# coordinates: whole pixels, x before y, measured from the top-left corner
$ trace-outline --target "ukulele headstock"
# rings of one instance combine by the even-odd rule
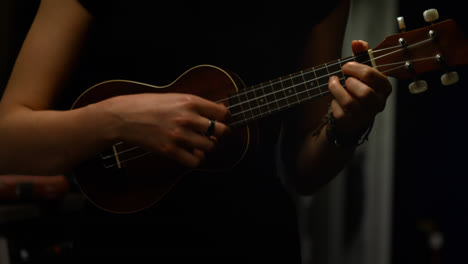
[[[389,76],[399,79],[412,79],[414,80],[409,87],[411,93],[415,94],[423,92],[427,89],[427,83],[423,80],[418,80],[418,76],[424,73],[436,71],[444,71],[441,80],[442,84],[446,86],[458,82],[458,74],[452,69],[462,65],[468,64],[468,40],[465,34],[452,18],[438,23],[434,23],[439,17],[436,9],[431,9],[424,12],[424,19],[432,25],[430,25],[416,30],[406,31],[406,26],[402,17],[397,18],[398,23],[401,33],[389,36],[385,39],[371,51],[374,58],[377,69]]]

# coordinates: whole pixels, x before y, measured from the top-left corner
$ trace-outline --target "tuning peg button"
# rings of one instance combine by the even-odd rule
[[[441,81],[444,86],[449,86],[454,84],[458,82],[459,81],[459,77],[457,72],[453,71],[452,72],[448,72],[442,75],[441,77]]]
[[[427,82],[423,80],[417,80],[409,84],[409,90],[411,94],[417,94],[425,92],[428,89]]]
[[[399,29],[401,32],[405,32],[406,30],[406,25],[404,19],[404,17],[400,16],[401,17],[397,17],[397,21]]]
[[[424,10],[423,16],[425,21],[431,23],[439,19],[439,15],[437,9],[429,9],[425,11]]]

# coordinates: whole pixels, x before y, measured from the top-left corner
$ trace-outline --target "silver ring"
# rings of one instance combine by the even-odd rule
[[[209,137],[214,135],[215,129],[215,120],[209,120],[209,124],[206,133],[205,131],[205,135]]]

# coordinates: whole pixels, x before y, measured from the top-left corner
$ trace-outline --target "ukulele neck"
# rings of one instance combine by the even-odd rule
[[[346,77],[342,71],[342,66],[348,62],[354,61],[375,67],[371,49],[369,52],[367,52],[326,63],[322,65],[310,68],[272,80],[248,87],[229,96],[229,109],[232,115],[232,126],[240,126],[292,107],[315,98],[329,94],[328,85],[328,81],[331,76],[337,76],[344,87]]]

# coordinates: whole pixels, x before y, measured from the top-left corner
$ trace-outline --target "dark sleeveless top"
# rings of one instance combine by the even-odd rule
[[[259,83],[300,70],[299,59],[308,31],[329,13],[336,1],[241,1],[231,2],[207,1],[79,0],[95,18],[93,30],[69,90],[64,96],[64,109],[87,88],[101,81],[112,79],[125,79],[165,86],[191,67],[202,64],[211,64],[234,72],[240,76],[247,85]],[[86,211],[81,222],[76,254],[84,262],[98,256],[106,256],[107,261],[116,261],[130,255],[136,258],[154,260],[170,258],[173,263],[191,255],[191,260],[207,260],[207,256],[218,256],[214,260],[224,263],[235,259],[243,261],[254,259],[263,263],[269,260],[286,263],[300,263],[300,256],[296,214],[294,205],[275,172],[275,146],[280,125],[281,114],[260,121],[260,148],[252,157],[233,170],[219,175],[191,175],[185,178],[162,200],[149,209],[133,214],[111,214],[89,206]]]

